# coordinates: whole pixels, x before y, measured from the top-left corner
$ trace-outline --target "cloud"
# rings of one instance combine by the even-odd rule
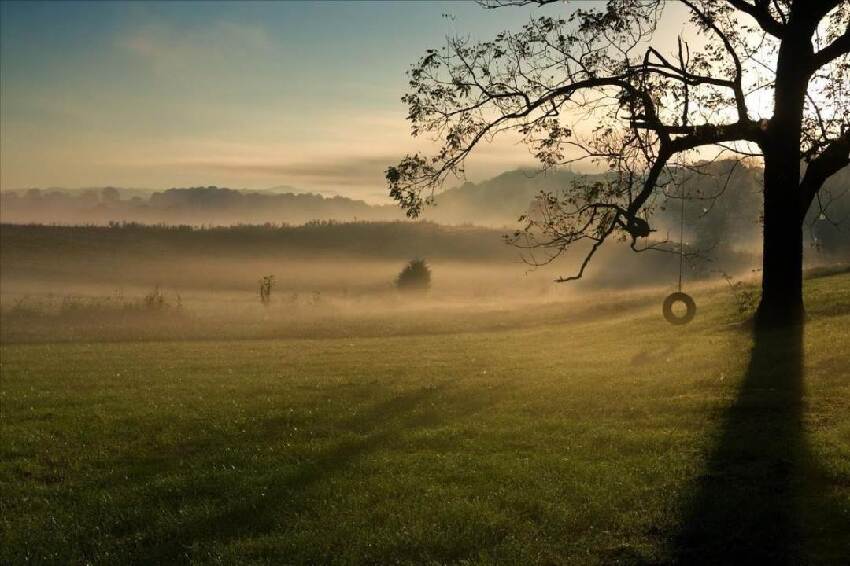
[[[349,157],[338,159],[286,163],[272,162],[197,162],[193,165],[213,170],[252,176],[274,176],[284,178],[289,182],[295,184],[337,186],[381,186],[384,181],[384,171],[390,165],[398,161],[398,155],[384,155],[386,156]]]
[[[152,66],[155,71],[173,71],[201,66],[218,65],[224,62],[237,62],[246,58],[260,54],[267,54],[276,49],[275,42],[264,28],[223,21],[218,21],[202,28],[184,29],[161,23],[151,24],[140,27],[117,39],[117,43],[119,47]]]
[[[249,157],[195,160],[182,163],[189,167],[243,177],[266,178],[276,178],[288,184],[313,187],[360,187],[381,188],[385,186],[385,171],[390,165],[397,164],[403,153],[387,153],[378,155],[360,156],[341,154],[337,157],[318,154],[314,159],[285,162],[269,159],[253,159]],[[478,154],[470,158],[466,168],[471,180],[478,181],[517,167],[535,166],[535,162],[520,148],[499,148],[483,146]],[[449,185],[453,184],[450,176]]]

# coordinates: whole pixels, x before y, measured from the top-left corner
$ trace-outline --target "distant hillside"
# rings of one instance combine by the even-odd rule
[[[506,172],[480,183],[467,182],[457,187],[449,189],[439,194],[436,199],[436,205],[424,211],[424,218],[448,224],[471,223],[496,226],[513,226],[520,215],[525,213],[540,191],[556,192],[570,186],[579,176],[571,171],[552,171],[542,172],[530,169],[519,169]]]
[[[206,187],[174,188],[163,191],[145,191],[108,187],[97,189],[72,190],[57,188],[4,192],[0,194],[0,213],[5,223],[105,224],[111,222],[127,222],[202,225],[263,224],[301,224],[313,220],[352,221],[356,220],[379,221],[404,220],[405,214],[396,205],[371,205],[363,201],[337,196],[331,197],[315,194],[299,193],[291,187],[281,186],[264,191],[249,191],[210,186]],[[468,182],[440,193],[436,206],[425,210],[424,219],[446,224],[473,224],[485,226],[513,226],[518,216],[526,211],[536,195],[542,190],[554,191],[567,186],[575,177],[574,173],[560,172],[541,173],[530,170],[514,170],[477,184]]]
[[[174,188],[144,196],[109,187],[98,190],[73,191],[32,189],[25,191],[5,192],[0,195],[0,215],[5,223],[106,224],[110,222],[135,222],[149,224],[224,225],[241,224],[300,224],[317,219],[342,221],[365,220],[395,220],[403,218],[403,213],[393,205],[375,206],[361,201],[343,197],[325,197],[317,194],[284,192],[278,191],[289,187],[279,187],[265,192],[245,191],[210,186],[206,187]]]
[[[298,226],[274,226],[252,225],[202,228],[135,224],[116,224],[105,226],[0,225],[0,254],[3,264],[13,265],[29,257],[43,257],[58,254],[64,256],[95,256],[158,257],[176,254],[221,256],[278,256],[303,259],[344,257],[403,260],[420,257],[454,260],[516,260],[517,250],[505,244],[501,238],[502,232],[496,229],[466,226],[449,227],[429,222],[337,222],[317,221]]]
[[[226,226],[237,224],[278,224],[299,225],[315,220],[344,222],[359,221],[404,221],[404,212],[394,205],[373,205],[354,199],[293,192],[291,187],[283,186],[265,191],[245,191],[211,186],[173,189],[151,193],[110,187],[97,190],[70,191],[58,189],[5,192],[0,195],[0,221],[9,223],[107,224],[111,222],[132,222],[150,224]],[[686,241],[701,249],[727,248],[731,251],[759,252],[761,204],[762,169],[737,164],[733,161],[719,161],[707,166],[699,173],[682,169],[676,172],[688,198],[685,208]],[[436,205],[424,210],[423,219],[447,225],[469,224],[502,228],[517,226],[517,217],[527,212],[540,191],[559,192],[578,182],[595,179],[567,171],[542,172],[524,169],[510,171],[479,183],[468,182],[437,194]],[[830,180],[822,196],[823,203],[831,203],[829,213],[821,218],[815,205],[807,220],[807,236],[812,245],[831,254],[850,249],[850,168],[845,168]],[[654,238],[678,240],[680,218],[679,184],[657,192],[652,202],[651,225],[656,231]]]

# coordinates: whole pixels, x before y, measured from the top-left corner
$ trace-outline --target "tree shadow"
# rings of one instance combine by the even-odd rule
[[[357,461],[375,450],[389,447],[410,431],[445,422],[446,417],[453,416],[436,410],[432,405],[438,397],[442,403],[458,404],[459,417],[466,418],[484,409],[502,392],[479,399],[458,393],[456,397],[448,393],[448,381],[407,391],[375,404],[352,417],[339,422],[341,427],[354,435],[331,445],[287,474],[277,475],[262,496],[229,502],[207,518],[181,525],[163,540],[157,540],[139,553],[140,563],[174,563],[191,562],[193,551],[202,551],[211,542],[222,544],[244,537],[255,537],[275,532],[284,532],[297,514],[309,511],[313,503],[309,496],[311,487],[337,475],[347,475]],[[273,440],[281,431],[271,422],[263,425],[259,431],[260,437]]]
[[[811,533],[822,534],[824,529],[835,528],[836,505],[822,489],[826,483],[807,447],[803,425],[803,328],[799,326],[791,329],[757,331],[747,372],[734,402],[727,412],[716,447],[710,455],[703,474],[698,478],[694,496],[687,501],[682,529],[673,541],[673,563],[680,564],[798,564],[811,562]],[[829,551],[814,550],[828,560]]]
[[[684,525],[674,543],[674,562],[684,564],[795,564],[801,561],[801,535],[797,505],[799,490],[796,468],[805,449],[802,426],[803,330],[799,326],[788,329],[756,332],[750,362],[736,399],[726,414],[717,445],[709,457],[704,472],[698,479],[695,495],[686,511]]]

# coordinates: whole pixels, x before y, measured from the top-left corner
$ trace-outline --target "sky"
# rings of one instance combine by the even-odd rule
[[[485,40],[504,29],[515,29],[535,12],[527,8],[486,10],[468,1],[291,2],[2,2],[0,15],[0,188],[117,186],[155,189],[211,185],[253,189],[283,187],[387,203],[383,171],[405,154],[424,149],[424,141],[411,139],[401,98],[407,86],[406,70],[429,48],[442,46],[447,35],[462,34]],[[533,162],[525,148],[506,142],[485,147],[468,163],[467,174],[473,182]]]

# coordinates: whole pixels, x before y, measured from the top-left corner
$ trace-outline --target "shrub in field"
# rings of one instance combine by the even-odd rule
[[[153,290],[144,296],[143,301],[143,306],[145,310],[154,311],[162,310],[168,306],[165,295],[158,285]]]
[[[24,318],[28,317],[41,316],[44,311],[44,306],[38,301],[29,300],[27,295],[16,300],[10,308],[3,310],[3,315],[10,317],[15,317]]]
[[[750,315],[755,312],[758,305],[760,294],[758,289],[754,287],[748,287],[741,281],[737,281],[725,273],[722,273],[723,276],[734,296],[738,313],[742,315]]]
[[[271,293],[274,281],[274,275],[267,275],[262,278],[259,283],[259,295],[261,302],[264,306],[269,306],[271,299]]]
[[[62,297],[48,296],[40,298],[26,296],[19,299],[9,308],[3,310],[3,316],[19,319],[36,319],[43,318],[73,320],[99,320],[123,318],[127,315],[151,315],[161,313],[171,313],[176,314],[182,312],[182,298],[179,293],[167,294],[158,286],[139,298],[127,299],[121,294],[110,296],[89,296],[67,295]]]
[[[431,271],[424,259],[412,259],[404,268],[397,277],[395,282],[396,288],[402,291],[417,291],[422,292],[426,291],[430,288],[431,278]]]

